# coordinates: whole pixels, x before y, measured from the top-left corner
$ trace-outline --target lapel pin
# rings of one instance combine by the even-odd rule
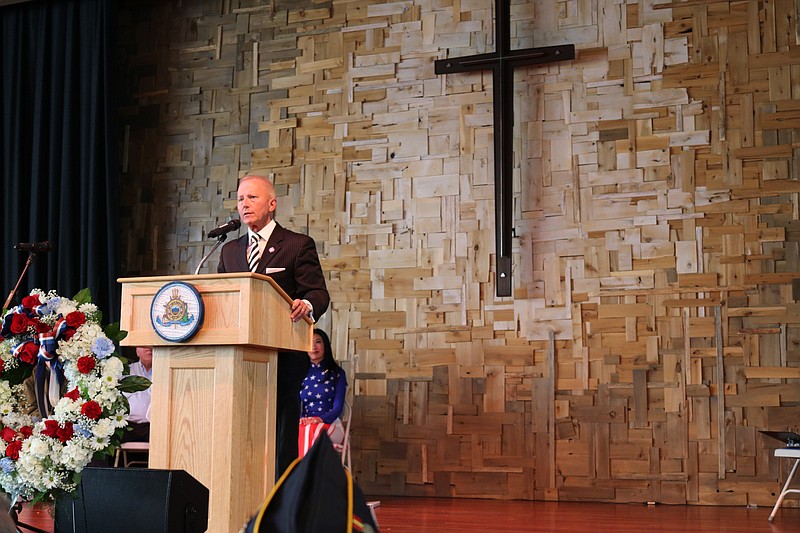
[[[273,253],[275,252],[275,248],[273,247],[271,247],[268,249],[269,253]]]

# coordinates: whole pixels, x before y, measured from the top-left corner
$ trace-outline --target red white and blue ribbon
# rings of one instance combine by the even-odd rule
[[[37,348],[37,360],[35,364],[35,386],[37,402],[41,417],[49,416],[54,403],[49,400],[46,390],[46,382],[49,375],[56,391],[60,391],[65,381],[63,366],[56,353],[58,342],[70,328],[63,317],[58,319],[52,330],[36,334],[30,339],[19,343],[12,347],[11,353],[18,361],[22,352],[29,343],[33,343]],[[11,334],[11,325],[15,315],[22,314],[30,318],[46,314],[48,310],[45,305],[39,305],[30,309],[20,305],[11,309],[3,319],[2,330],[1,334],[5,337]]]

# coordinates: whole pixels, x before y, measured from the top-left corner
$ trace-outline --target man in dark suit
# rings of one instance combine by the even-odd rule
[[[277,204],[274,188],[268,177],[249,175],[241,178],[237,193],[238,210],[241,220],[248,228],[248,233],[222,247],[218,272],[237,272],[252,271],[269,274],[293,300],[291,308],[291,317],[293,321],[301,320],[305,315],[317,320],[327,309],[330,299],[314,241],[308,236],[285,229],[275,222],[274,215]],[[276,417],[276,473],[278,477],[298,455],[299,388],[308,370],[308,356],[302,352],[289,352],[278,354]]]

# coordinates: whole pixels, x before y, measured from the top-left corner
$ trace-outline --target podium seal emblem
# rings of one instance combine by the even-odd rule
[[[156,333],[163,339],[170,342],[183,342],[189,340],[199,329],[203,322],[204,306],[202,298],[198,291],[190,284],[183,282],[171,282],[164,285],[155,295],[151,303],[150,312],[151,322]]]

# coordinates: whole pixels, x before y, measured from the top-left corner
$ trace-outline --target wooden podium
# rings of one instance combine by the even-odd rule
[[[219,274],[118,279],[122,286],[121,328],[129,333],[121,344],[132,346],[153,346],[153,376],[149,467],[160,469],[184,469],[210,490],[208,532],[238,531],[265,500],[275,481],[275,410],[277,350],[310,351],[314,324],[309,320],[292,322],[290,318],[290,298],[270,277],[251,273]],[[189,283],[201,294],[205,309],[203,325],[192,338],[183,343],[167,342],[156,334],[151,322],[151,304],[155,295],[165,284],[177,281]]]

